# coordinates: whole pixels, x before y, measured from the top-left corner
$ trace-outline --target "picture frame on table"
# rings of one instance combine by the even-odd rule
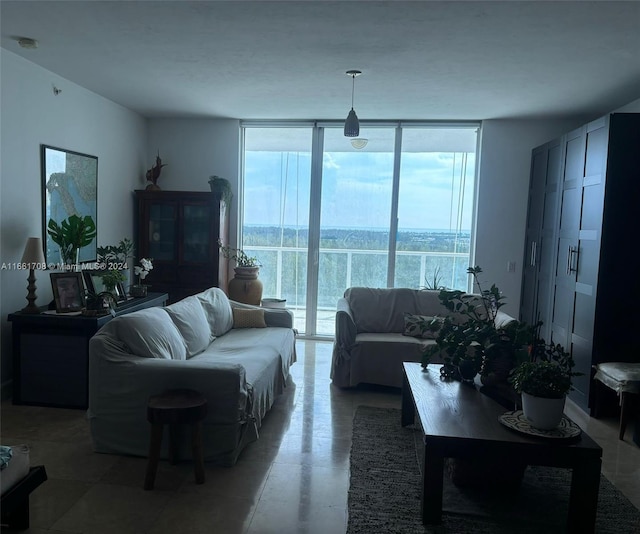
[[[57,313],[64,313],[81,311],[85,306],[85,300],[83,278],[81,273],[77,272],[59,272],[50,274],[55,304]]]
[[[96,295],[107,291],[102,277],[110,271],[108,270],[84,270],[82,273],[87,291]],[[117,302],[125,301],[127,298],[123,283],[119,282],[111,293],[113,294]]]

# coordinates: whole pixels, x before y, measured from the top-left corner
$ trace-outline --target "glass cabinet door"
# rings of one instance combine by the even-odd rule
[[[211,234],[212,230],[212,226],[211,222],[212,212],[210,205],[183,205],[183,212],[182,261],[189,263],[197,263],[210,262],[212,255],[211,247],[213,242]]]
[[[155,260],[159,260],[172,261],[176,259],[176,222],[177,208],[175,204],[151,204],[149,208],[149,228],[148,230],[149,256]]]

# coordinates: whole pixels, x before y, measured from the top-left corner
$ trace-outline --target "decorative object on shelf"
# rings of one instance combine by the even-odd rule
[[[138,283],[131,286],[130,292],[131,296],[138,297],[143,297],[147,295],[147,286],[141,283],[143,281],[153,268],[152,259],[142,258],[137,266],[134,267],[134,273],[138,278]]]
[[[345,72],[347,75],[352,77],[352,96],[351,109],[345,121],[344,128],[344,136],[347,137],[357,138],[359,135],[360,127],[358,118],[353,107],[354,103],[355,81],[356,77],[362,73],[358,70],[349,70]]]
[[[444,362],[441,373],[445,378],[460,378],[461,372],[468,379],[479,372],[485,385],[507,384],[508,373],[518,361],[518,357],[527,353],[527,347],[533,338],[534,333],[531,326],[516,320],[503,323],[499,311],[504,304],[504,297],[494,283],[490,289],[484,289],[477,278],[483,269],[478,266],[467,269],[480,293],[470,294],[457,290],[440,290],[439,297],[441,302],[451,313],[432,326],[436,343],[425,348],[421,365],[426,368],[432,356],[442,353]]]
[[[543,430],[550,430],[557,427],[561,423],[567,393],[572,389],[572,377],[582,374],[572,371],[575,364],[572,356],[559,344],[546,344],[544,340],[535,335],[532,343],[529,347],[529,358],[519,363],[511,372],[509,380],[513,385],[515,391],[522,394],[522,406],[524,415],[533,427]]]
[[[57,313],[63,313],[81,311],[85,305],[84,290],[82,279],[82,273],[78,272],[65,272],[63,273],[50,273],[50,275]]]
[[[224,258],[235,261],[237,266],[234,269],[235,274],[234,278],[229,281],[228,288],[229,298],[236,301],[248,304],[259,306],[262,298],[263,284],[258,278],[260,263],[256,257],[249,256],[241,249],[233,248],[226,246],[222,246],[219,242],[220,247],[220,251]]]
[[[88,215],[81,217],[77,215],[72,215],[59,224],[53,219],[49,219],[47,227],[47,233],[51,237],[52,241],[58,245],[60,250],[60,260],[65,265],[67,270],[77,270],[80,256],[80,249],[89,245],[93,242],[97,234],[96,226],[92,217]]]
[[[163,164],[158,152],[156,159],[156,163],[151,168],[146,171],[146,180],[152,183],[147,185],[146,190],[160,190],[160,188],[157,184],[157,181],[160,175],[162,167],[166,166],[168,164]]]
[[[22,313],[35,314],[41,313],[35,302],[37,298],[36,291],[36,284],[35,269],[44,270],[46,266],[42,245],[42,240],[37,237],[29,237],[26,243],[21,262],[26,269],[28,264],[29,271],[28,282],[28,292],[27,297],[28,305],[21,310]]]
[[[228,206],[230,206],[233,196],[233,194],[230,182],[227,179],[214,175],[209,178],[208,182],[210,187],[211,192],[216,193],[221,193],[221,197],[223,202]]]

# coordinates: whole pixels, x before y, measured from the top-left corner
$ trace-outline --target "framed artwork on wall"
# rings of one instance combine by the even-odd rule
[[[75,272],[62,272],[60,273],[50,273],[51,280],[56,308],[56,312],[60,313],[73,312],[82,310],[85,306],[84,289],[82,277],[81,273]]]
[[[41,145],[42,200],[43,208],[43,238],[46,263],[61,263],[59,247],[47,233],[48,220],[52,219],[59,224],[70,216],[75,215],[82,217],[89,215],[97,225],[97,189],[98,157],[45,145]],[[89,245],[80,249],[79,262],[85,262],[95,261],[97,237]]]

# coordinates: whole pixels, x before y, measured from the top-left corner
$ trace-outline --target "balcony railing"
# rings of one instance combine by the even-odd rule
[[[387,250],[351,250],[332,248],[321,248],[319,260],[321,274],[318,291],[316,331],[318,335],[334,335],[335,305],[346,289],[355,285],[364,285],[372,287],[387,287]],[[262,264],[260,279],[264,285],[263,297],[287,298],[287,307],[295,312],[295,326],[302,334],[306,330],[306,297],[307,249],[299,247],[248,246],[243,248],[249,255],[258,257]],[[435,266],[438,266],[441,286],[465,290],[469,279],[466,272],[469,263],[469,252],[396,251],[396,280],[404,287],[422,288],[433,281]],[[366,273],[358,272],[364,268],[353,264],[366,265]]]

